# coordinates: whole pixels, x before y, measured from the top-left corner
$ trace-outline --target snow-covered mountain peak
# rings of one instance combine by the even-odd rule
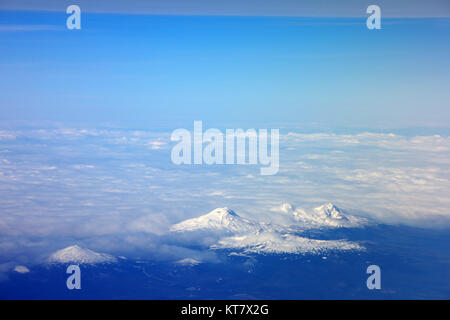
[[[212,211],[206,215],[212,219],[216,218],[219,219],[226,219],[230,217],[239,217],[239,215],[237,214],[232,210],[227,207],[222,207],[224,208],[217,208]]]
[[[361,217],[354,216],[345,212],[331,203],[327,203],[310,210],[306,210],[298,208],[293,212],[293,216],[296,221],[301,224],[302,227],[307,228],[322,228],[326,227],[328,228],[343,227],[347,228],[362,227],[370,223],[368,219]]]
[[[73,245],[55,252],[49,257],[49,262],[54,263],[69,263],[88,264],[92,264],[112,262],[116,262],[116,258],[108,254],[103,253],[99,253],[86,248],[83,248],[77,245]]]
[[[226,207],[215,209],[209,213],[196,218],[186,220],[172,226],[169,230],[178,232],[187,231],[192,231],[202,229],[206,229],[212,231],[241,232],[246,232],[257,231],[260,227],[259,223],[250,221],[241,217],[232,210]]]
[[[201,261],[193,258],[186,258],[179,260],[174,263],[181,266],[190,266],[190,267],[198,265],[202,263]]]
[[[345,219],[347,218],[343,215],[343,211],[336,206],[331,203],[328,203],[315,208],[314,207],[314,212],[323,216],[331,218],[341,220],[341,219]]]

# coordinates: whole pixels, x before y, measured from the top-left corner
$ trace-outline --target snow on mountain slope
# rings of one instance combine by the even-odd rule
[[[170,231],[178,232],[200,230],[219,231],[237,233],[248,233],[257,232],[265,226],[257,222],[251,221],[241,217],[231,210],[232,209],[224,208],[218,208],[205,215],[195,218],[189,219],[174,225],[170,229]]]
[[[31,271],[25,266],[17,265],[19,266],[16,266],[13,270],[18,273],[23,274],[28,273]]]
[[[340,220],[347,220],[347,218],[343,215],[343,211],[334,205],[330,203],[328,203],[315,208],[314,207],[314,212],[315,212],[319,215],[324,216],[328,218]]]
[[[169,229],[173,232],[200,231],[206,231],[216,233],[220,230],[221,234],[210,248],[215,249],[235,249],[250,253],[284,253],[303,254],[308,253],[317,254],[325,251],[336,250],[364,250],[357,243],[344,240],[320,240],[307,238],[296,235],[303,229],[303,225],[320,227],[327,226],[340,226],[346,223],[355,224],[359,218],[344,215],[342,211],[333,205],[325,205],[317,208],[313,211],[308,213],[303,210],[295,210],[289,205],[284,205],[285,213],[291,213],[296,222],[302,222],[302,227],[284,226],[253,221],[242,218],[233,211],[227,208],[218,208],[205,215],[184,221],[174,225]]]
[[[365,218],[353,216],[346,213],[331,203],[327,203],[311,210],[307,210],[300,208],[295,208],[289,204],[284,204],[277,210],[284,213],[291,214],[294,219],[300,227],[311,228],[319,228],[326,227],[330,228],[337,227],[345,227],[347,228],[362,227],[369,224],[369,220]]]
[[[309,253],[312,254],[318,254],[330,251],[335,251],[364,250],[364,247],[362,247],[356,243],[343,240],[323,240],[311,239],[290,234],[263,233],[259,234],[227,237],[222,239],[216,244],[211,247],[213,249],[237,249],[242,250],[246,253],[280,253],[303,254]]]
[[[49,258],[49,262],[54,263],[66,263],[89,264],[105,263],[112,262],[116,262],[116,258],[108,254],[95,252],[86,248],[82,248],[77,245],[73,245],[55,252]]]
[[[174,263],[181,266],[188,266],[190,267],[198,265],[202,263],[201,261],[193,258],[186,258],[179,260]]]

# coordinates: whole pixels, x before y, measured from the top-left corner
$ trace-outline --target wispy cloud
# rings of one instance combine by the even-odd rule
[[[366,7],[371,3],[358,0],[335,1],[331,0],[305,0],[301,1],[281,0],[249,0],[245,1],[235,0],[224,1],[216,0],[193,0],[189,1],[179,0],[153,0],[149,1],[137,0],[122,1],[116,0],[99,0],[95,1],[85,0],[76,1],[84,12],[106,13],[143,14],[185,15],[262,16],[321,17],[366,17]],[[413,0],[399,0],[395,1],[385,0],[378,0],[376,4],[382,8],[383,17],[450,17],[450,7],[447,0],[431,0],[427,1]],[[51,11],[61,11],[65,10],[60,1],[54,0],[46,0],[37,2],[32,0],[17,1],[13,0],[3,0],[0,5],[1,9],[18,10]]]
[[[0,25],[0,32],[28,32],[49,31],[55,31],[64,30],[61,26],[51,25]]]

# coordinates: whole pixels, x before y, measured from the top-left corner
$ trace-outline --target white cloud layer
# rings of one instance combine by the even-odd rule
[[[26,265],[32,260],[38,260],[61,248],[54,245],[55,239],[62,245],[70,245],[73,239],[80,239],[88,248],[120,254],[127,250],[139,250],[144,248],[169,255],[179,253],[178,259],[193,255],[184,249],[165,244],[155,238],[164,236],[170,225],[218,207],[228,206],[247,218],[276,223],[285,221],[287,215],[270,210],[284,203],[290,203],[300,207],[311,208],[330,201],[349,213],[373,218],[382,223],[399,223],[423,227],[450,227],[450,137],[441,135],[413,136],[379,133],[344,134],[284,132],[280,138],[280,171],[276,176],[259,176],[258,166],[175,166],[170,159],[170,132],[154,132],[142,130],[63,128],[54,128],[0,131],[0,264],[14,262]]]

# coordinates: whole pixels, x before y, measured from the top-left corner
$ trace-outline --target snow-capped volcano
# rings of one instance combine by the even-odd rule
[[[315,208],[314,207],[314,212],[315,212],[319,215],[320,215],[334,219],[342,220],[341,219],[347,220],[347,218],[343,215],[343,211],[331,203],[328,203]]]
[[[49,262],[54,263],[66,263],[89,264],[105,263],[112,262],[116,262],[116,258],[108,254],[95,252],[86,248],[82,248],[77,245],[73,245],[55,252],[49,258]]]
[[[174,225],[169,229],[172,231],[178,232],[200,230],[219,231],[237,233],[244,233],[257,232],[263,227],[260,223],[248,220],[241,217],[232,210],[226,207],[224,208],[217,208],[209,213],[196,218],[189,219]]]
[[[179,260],[174,263],[177,265],[182,266],[186,266],[190,267],[198,265],[202,263],[201,261],[193,258],[185,258],[180,260]]]
[[[369,224],[369,219],[354,216],[347,213],[331,203],[328,203],[309,210],[307,210],[300,208],[295,208],[289,204],[284,204],[277,210],[279,211],[291,215],[297,223],[299,227],[306,228],[324,228],[322,227],[330,228],[343,227],[347,228],[362,227]]]

